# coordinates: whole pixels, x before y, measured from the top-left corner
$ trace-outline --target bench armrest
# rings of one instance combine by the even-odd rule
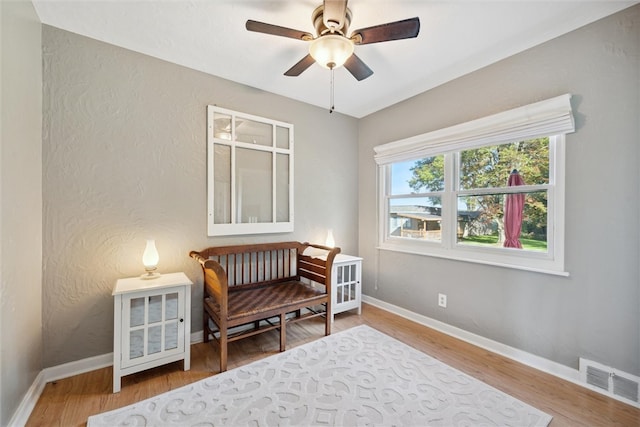
[[[326,292],[330,294],[332,265],[335,257],[340,251],[340,248],[334,248],[322,245],[306,243],[302,243],[302,248],[298,254],[299,263],[298,264],[298,275],[322,284],[326,286]]]
[[[228,296],[228,285],[226,273],[220,264],[214,260],[205,258],[196,251],[191,251],[190,256],[199,262],[202,266],[204,278],[204,287],[205,297],[210,296],[214,298],[221,306],[225,316],[226,316]]]

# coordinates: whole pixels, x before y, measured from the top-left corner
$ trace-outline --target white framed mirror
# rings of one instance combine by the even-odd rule
[[[208,210],[208,236],[289,232],[293,231],[293,146],[293,125],[286,123],[242,113],[210,105],[207,109],[207,120],[208,124],[207,141],[208,172],[207,176]]]

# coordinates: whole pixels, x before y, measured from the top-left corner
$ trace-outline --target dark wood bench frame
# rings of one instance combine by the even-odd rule
[[[325,316],[325,336],[331,334],[331,320],[329,315],[331,308],[331,275],[333,260],[341,249],[299,242],[268,243],[212,247],[199,251],[191,251],[189,255],[202,265],[204,280],[203,305],[203,321],[204,341],[208,342],[211,336],[218,342],[220,351],[220,372],[227,371],[227,343],[275,329],[280,329],[280,352],[286,349],[286,324],[320,316]],[[324,310],[317,309],[324,304]]]

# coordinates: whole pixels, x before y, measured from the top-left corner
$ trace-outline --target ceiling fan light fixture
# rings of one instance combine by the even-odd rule
[[[353,42],[344,36],[333,34],[327,34],[313,40],[309,47],[309,53],[318,64],[328,69],[334,69],[343,65],[354,52],[354,46]]]

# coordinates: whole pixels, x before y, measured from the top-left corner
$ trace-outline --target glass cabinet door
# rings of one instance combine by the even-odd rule
[[[337,266],[336,291],[336,303],[339,304],[347,303],[356,300],[357,296],[357,291],[356,287],[357,283],[357,264],[345,264]]]
[[[152,295],[133,294],[123,299],[123,321],[129,324],[124,327],[123,340],[123,367],[130,366],[166,356],[170,352],[182,352],[184,344],[184,315],[183,311],[184,289],[171,288]]]

